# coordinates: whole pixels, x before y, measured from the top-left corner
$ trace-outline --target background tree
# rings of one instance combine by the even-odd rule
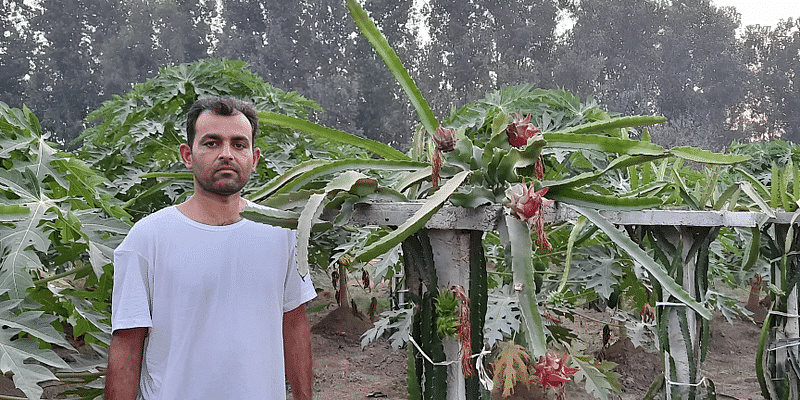
[[[24,81],[30,70],[30,60],[26,57],[20,57],[20,55],[33,53],[33,40],[26,25],[28,21],[31,11],[30,7],[23,1],[13,0],[3,0],[1,4],[4,11],[0,17],[0,101],[15,107],[21,107],[24,94]]]
[[[570,7],[574,14],[575,25],[560,48],[554,82],[584,95],[593,95],[611,111],[626,113],[657,113],[666,116],[670,122],[664,126],[653,128],[653,140],[669,147],[682,144],[718,149],[731,141],[721,143],[720,132],[727,138],[731,128],[729,116],[732,109],[744,96],[744,85],[733,83],[746,81],[747,75],[735,33],[739,23],[738,16],[732,8],[717,8],[707,0],[691,0],[670,2],[625,0],[621,1],[586,0]]]
[[[99,62],[95,46],[96,40],[104,33],[102,28],[98,30],[97,22],[102,18],[115,17],[109,13],[111,4],[105,0],[93,0],[87,1],[69,0],[63,1],[45,0],[40,3],[42,11],[31,18],[31,28],[36,35],[40,35],[39,47],[32,57],[35,67],[31,74],[26,102],[41,119],[46,130],[52,131],[62,143],[69,141],[78,135],[83,127],[83,121],[91,109],[97,106],[102,91],[97,78],[103,68]]]
[[[655,141],[666,146],[689,144],[718,149],[735,139],[782,137],[793,141],[800,123],[793,120],[793,51],[796,23],[790,19],[774,29],[751,29],[739,40],[734,33],[740,21],[734,9],[714,6],[709,0],[664,1],[660,0],[538,0],[526,2],[515,0],[433,0],[417,4],[411,0],[367,0],[365,4],[439,117],[505,84],[532,83],[543,88],[565,88],[583,97],[592,96],[610,112],[664,114],[671,122],[652,131]],[[159,68],[211,56],[245,60],[257,74],[275,86],[316,98],[326,112],[311,116],[322,124],[385,142],[403,150],[409,145],[415,117],[410,105],[347,17],[342,0],[297,3],[239,0],[181,0],[112,2],[108,0],[64,1],[42,0],[33,9],[20,0],[4,0],[0,42],[0,99],[12,104],[28,104],[41,119],[44,128],[66,143],[83,131],[86,114],[104,101],[155,75]],[[575,23],[565,34],[559,33],[559,21]]]
[[[503,85],[525,82],[545,86],[548,79],[541,78],[550,74],[543,71],[553,49],[558,10],[556,2],[551,0],[518,1],[473,0],[467,1],[445,0],[432,0],[427,11],[428,19],[436,22],[430,24],[431,41],[423,47],[424,61],[410,68],[419,70],[421,89],[438,115],[446,115],[452,107],[460,107],[467,102],[481,98],[485,93]]]
[[[668,9],[666,23],[661,42],[662,56],[656,81],[659,91],[657,95],[659,112],[673,122],[661,130],[652,130],[657,142],[670,147],[677,145],[690,145],[710,149],[719,150],[735,138],[735,132],[731,132],[730,112],[744,97],[748,72],[745,68],[735,34],[740,21],[734,9],[727,7],[717,8],[705,0],[673,1]]]
[[[800,118],[796,111],[800,106],[800,89],[797,84],[796,77],[800,63],[800,34],[798,21],[790,18],[773,29],[765,27],[748,27],[743,38],[747,67],[755,72],[749,85],[746,99],[743,103],[740,117],[737,121],[742,130],[751,132],[752,136],[760,140],[769,140],[775,138],[781,138],[795,142],[800,141]]]

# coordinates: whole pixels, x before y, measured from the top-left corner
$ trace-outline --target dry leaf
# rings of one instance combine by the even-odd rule
[[[518,382],[522,382],[529,388],[533,378],[529,371],[529,366],[533,361],[525,348],[513,343],[508,343],[503,349],[493,363],[494,376],[493,379],[495,389],[502,392],[502,397],[506,398],[514,395],[514,388]]]

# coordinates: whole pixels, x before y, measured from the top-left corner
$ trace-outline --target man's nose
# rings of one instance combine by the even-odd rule
[[[219,156],[222,159],[232,159],[232,149],[230,144],[224,144],[221,146],[221,150]]]

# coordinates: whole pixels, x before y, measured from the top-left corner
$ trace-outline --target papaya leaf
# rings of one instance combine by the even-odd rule
[[[40,349],[37,341],[29,338],[13,339],[22,330],[15,328],[0,329],[0,372],[13,374],[14,385],[24,393],[28,399],[40,399],[43,393],[43,389],[38,383],[56,379],[55,375],[43,365],[24,362],[32,359],[55,368],[66,369],[71,369],[56,353],[48,349]]]
[[[58,333],[51,324],[57,317],[50,315],[46,315],[41,311],[26,311],[16,315],[17,308],[23,300],[21,299],[16,300],[10,300],[0,303],[0,324],[9,327],[19,329],[38,338],[50,343],[58,345],[67,349],[73,348],[65,339],[62,334]]]
[[[616,364],[606,361],[596,361],[590,356],[582,356],[572,355],[572,366],[580,369],[573,377],[575,383],[585,381],[585,388],[587,393],[601,400],[607,400],[610,393],[622,391],[619,381],[619,374],[612,371]]]
[[[511,285],[495,288],[489,292],[488,297],[487,307],[484,330],[485,334],[485,339],[487,346],[492,347],[505,338],[511,338],[520,329],[520,314],[518,304],[519,298],[512,290]]]

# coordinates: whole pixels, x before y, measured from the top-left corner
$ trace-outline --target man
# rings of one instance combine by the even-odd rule
[[[229,98],[200,99],[191,107],[187,121],[187,143],[180,146],[181,160],[194,175],[194,193],[185,203],[163,209],[139,221],[116,250],[112,314],[113,337],[110,347],[105,393],[106,400],[131,399],[285,399],[285,376],[291,384],[294,399],[311,399],[312,373],[310,334],[304,303],[316,296],[309,278],[301,279],[294,263],[295,232],[242,219],[240,213],[247,203],[240,195],[260,157],[260,149],[253,147],[258,124],[256,111],[249,104]]]

